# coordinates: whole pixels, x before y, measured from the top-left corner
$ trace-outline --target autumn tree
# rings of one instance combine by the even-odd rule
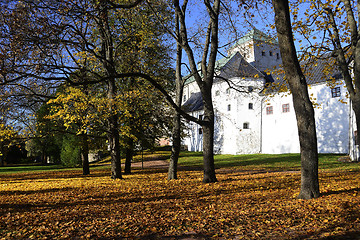
[[[121,75],[119,65],[123,62],[122,58],[124,43],[130,39],[117,40],[118,34],[117,30],[122,28],[122,22],[114,17],[119,9],[137,7],[141,1],[137,1],[121,4],[106,0],[96,1],[49,1],[45,0],[37,1],[28,0],[18,3],[11,1],[4,8],[7,15],[3,19],[7,27],[3,28],[3,42],[15,58],[11,63],[6,62],[2,68],[4,81],[25,84],[26,81],[31,81],[38,85],[42,81],[54,88],[66,82],[73,86],[103,83],[108,102],[107,114],[102,117],[107,119],[107,132],[110,149],[112,170],[111,176],[115,179],[122,178],[121,171],[119,133],[119,112],[115,104],[119,89],[118,80],[122,78],[133,76],[133,74]],[[26,49],[20,55],[18,49]],[[131,42],[136,43],[138,37]],[[160,35],[154,35],[160,39]],[[31,89],[35,91],[36,87]],[[23,65],[19,64],[23,61]]]
[[[351,99],[351,106],[356,118],[357,129],[360,129],[360,97],[359,93],[360,83],[360,66],[359,59],[360,53],[359,30],[359,18],[358,20],[359,5],[354,1],[345,0],[337,1],[312,1],[308,0],[301,4],[294,4],[297,9],[304,5],[309,9],[306,13],[298,14],[296,28],[299,35],[304,39],[302,49],[302,56],[306,61],[314,63],[319,62],[325,62],[323,70],[323,75],[332,80],[334,74],[340,72],[345,83],[348,93],[347,97]],[[357,141],[360,141],[360,136],[357,134]]]
[[[283,62],[283,66],[285,73],[286,80],[288,81],[293,100],[297,122],[300,146],[301,162],[301,189],[298,198],[303,199],[309,199],[319,197],[320,193],[319,189],[318,172],[318,160],[317,143],[315,122],[314,115],[314,110],[308,94],[306,79],[302,71],[297,55],[294,43],[293,34],[290,17],[289,1],[285,0],[272,0],[275,14],[275,22],[281,54]]]

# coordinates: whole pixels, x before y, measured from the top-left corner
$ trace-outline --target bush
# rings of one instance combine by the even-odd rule
[[[61,162],[61,164],[67,167],[75,167],[80,165],[81,164],[80,147],[78,143],[78,140],[76,136],[71,135],[69,136],[64,136],[63,138],[61,152],[60,156]]]

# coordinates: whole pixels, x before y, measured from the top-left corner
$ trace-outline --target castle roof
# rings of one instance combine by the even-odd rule
[[[232,54],[232,55],[224,57],[217,61],[216,60],[215,71],[219,74],[216,74],[222,78],[243,77],[245,77],[260,78],[265,76],[261,73],[261,72],[243,58],[239,52],[236,52]],[[191,83],[195,81],[195,77],[190,75],[189,75],[185,77],[186,81],[185,84],[187,84]],[[199,66],[198,71],[201,77],[202,77],[201,71]]]
[[[202,96],[201,92],[195,92],[197,93],[192,93],[189,99],[184,103],[182,107],[184,111],[188,112],[192,112],[196,111],[201,110],[203,109],[203,105]]]

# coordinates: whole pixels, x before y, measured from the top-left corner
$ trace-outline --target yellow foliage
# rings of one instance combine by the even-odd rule
[[[92,176],[80,177],[82,172],[76,171],[0,175],[1,207],[0,238],[9,239],[60,239],[81,238],[92,239],[137,238],[142,239],[150,235],[157,239],[180,236],[187,232],[191,236],[216,236],[222,239],[294,239],[301,238],[320,239],[325,237],[331,239],[340,236],[356,237],[360,226],[359,211],[360,192],[358,180],[360,176],[359,171],[335,172],[319,172],[319,179],[323,195],[319,198],[305,201],[296,199],[300,182],[299,172],[248,172],[227,170],[218,175],[219,182],[212,184],[201,184],[202,173],[194,171],[185,171],[179,172],[180,179],[176,181],[166,181],[166,174],[153,171],[142,172],[138,171],[121,181],[113,181],[108,176],[108,170],[94,170]]]

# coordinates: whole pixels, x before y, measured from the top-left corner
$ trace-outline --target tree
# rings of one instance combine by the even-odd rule
[[[56,88],[65,82],[74,86],[94,84],[101,84],[106,93],[108,104],[107,114],[103,116],[107,121],[107,127],[106,131],[110,148],[111,162],[111,177],[115,179],[122,178],[120,161],[119,112],[115,103],[119,90],[118,79],[131,76],[120,75],[119,63],[123,61],[122,57],[123,53],[122,48],[128,39],[117,40],[117,29],[121,28],[122,22],[114,18],[118,9],[137,7],[141,1],[134,1],[129,3],[119,4],[109,0],[91,1],[69,1],[27,0],[19,3],[11,1],[3,6],[4,12],[2,35],[2,43],[15,59],[11,62],[3,61],[1,72],[5,83],[14,83],[23,87],[30,86],[28,82],[33,82],[33,86],[39,86],[39,83],[46,83],[46,89]],[[35,97],[37,93],[36,87],[30,89]],[[18,48],[25,51],[19,52]],[[154,35],[160,39],[160,35]]]
[[[351,101],[352,109],[355,113],[357,129],[360,129],[360,59],[359,22],[357,18],[359,11],[359,5],[353,1],[347,0],[339,1],[307,1],[306,3],[311,11],[299,21],[298,28],[304,38],[308,41],[308,45],[303,54],[305,59],[312,59],[313,62],[318,61],[326,61],[330,63],[324,67],[323,74],[331,79],[334,72],[334,63],[337,67],[337,70],[341,72],[344,81],[349,94],[348,95]],[[310,36],[323,36],[320,38],[308,40],[315,37]],[[358,141],[360,140],[360,136],[356,135]]]
[[[314,115],[314,110],[308,94],[306,79],[302,71],[298,60],[293,38],[293,34],[291,25],[290,16],[289,4],[287,0],[272,0],[275,13],[275,22],[283,64],[285,75],[292,93],[297,122],[300,146],[301,162],[301,189],[298,198],[303,199],[309,199],[319,197],[320,193],[319,189],[318,174],[318,160],[317,143],[315,122]]]
[[[179,154],[181,149],[181,114],[177,111],[175,111],[173,118],[172,140],[172,144],[170,160],[168,172],[168,180],[177,179],[177,170]],[[184,83],[181,72],[182,58],[182,49],[181,38],[178,38],[177,46],[176,51],[176,68],[175,85],[176,83],[175,92],[175,104],[180,107],[181,107],[183,91]],[[175,16],[175,26],[176,36],[180,36],[179,16]]]
[[[203,182],[208,183],[218,181],[215,174],[214,153],[214,110],[213,108],[211,91],[213,83],[215,71],[215,65],[218,48],[218,24],[220,12],[220,0],[210,1],[203,1],[209,16],[209,20],[206,33],[205,40],[201,62],[201,72],[198,71],[193,50],[190,45],[186,25],[185,14],[188,1],[184,1],[181,7],[178,0],[173,0],[173,5],[175,9],[176,17],[178,17],[180,25],[180,30],[177,38],[180,39],[178,42],[183,48],[187,55],[190,68],[191,74],[195,79],[200,89],[202,95],[204,106],[204,116],[203,120],[196,119],[195,121],[203,127],[203,163],[204,173]]]

